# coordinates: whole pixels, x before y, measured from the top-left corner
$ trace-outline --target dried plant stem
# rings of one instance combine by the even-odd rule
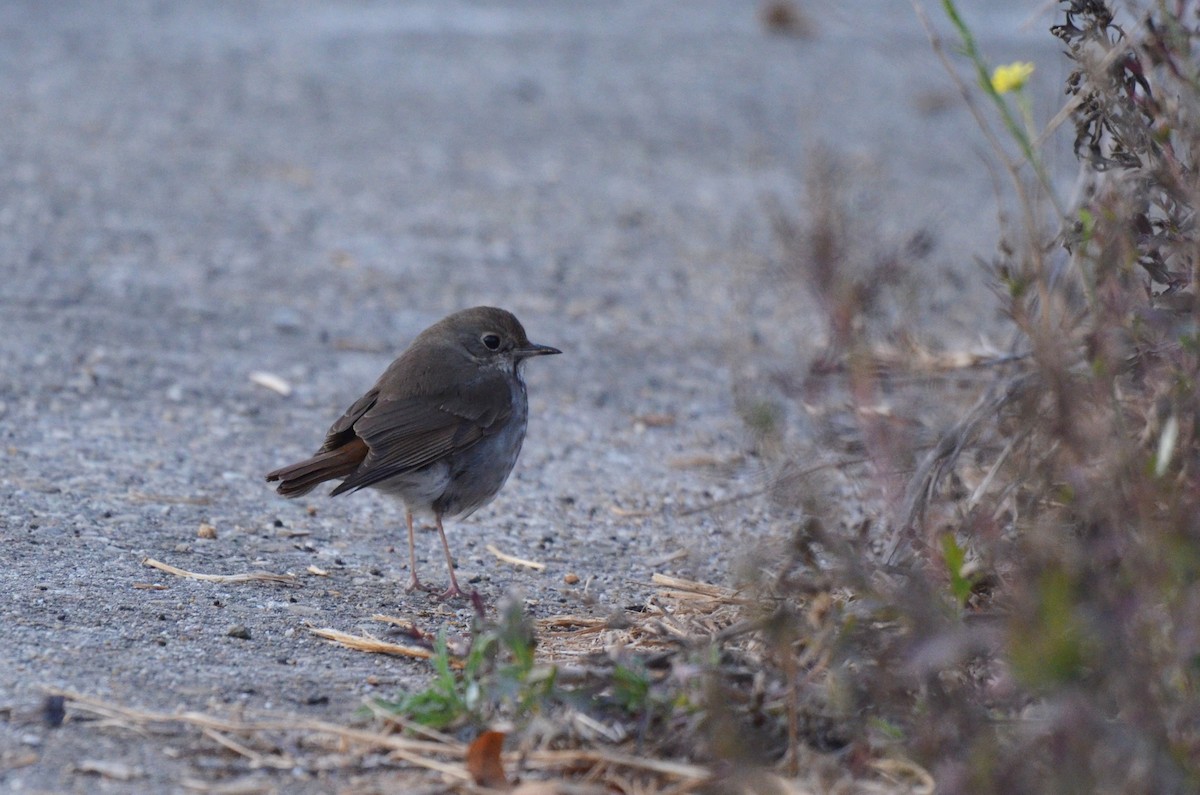
[[[157,569],[176,576],[208,582],[221,583],[269,582],[285,584],[295,584],[297,579],[293,574],[277,574],[263,571],[229,575],[223,575],[196,573],[179,568],[152,558],[147,557],[142,560],[143,565]]]

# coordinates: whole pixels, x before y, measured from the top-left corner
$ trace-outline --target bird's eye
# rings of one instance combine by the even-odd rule
[[[481,340],[485,347],[492,351],[495,351],[499,349],[501,344],[501,340],[499,336],[493,333],[488,333],[482,336]]]

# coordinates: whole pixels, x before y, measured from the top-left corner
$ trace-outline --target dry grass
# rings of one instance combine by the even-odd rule
[[[91,722],[97,730],[134,732],[178,746],[181,736],[191,740],[195,757],[210,759],[201,767],[222,772],[208,779],[191,778],[189,788],[207,792],[259,791],[270,771],[325,777],[372,767],[388,771],[409,770],[418,782],[446,787],[447,791],[481,792],[470,762],[472,743],[412,722],[375,704],[369,704],[370,715],[362,725],[347,726],[288,715],[238,713],[237,717],[192,711],[169,713],[149,711],[57,689],[72,723]],[[561,733],[517,736],[498,762],[518,792],[595,792],[680,793],[704,791],[810,793],[830,791],[830,781],[838,781],[843,791],[889,793],[934,791],[929,774],[904,757],[879,755],[865,760],[856,775],[840,769],[836,760],[796,747],[791,754],[806,761],[804,774],[789,773],[784,762],[739,768],[735,776],[713,760],[696,762],[686,754],[664,753],[664,744],[638,734],[636,717],[595,716],[580,708],[556,712],[551,720],[573,724],[572,741],[564,746]],[[766,666],[763,656],[773,653],[756,635],[762,620],[747,618],[758,606],[731,589],[656,574],[658,590],[643,608],[608,620],[576,616],[559,616],[538,621],[538,663],[556,665],[565,684],[611,679],[613,660],[633,654],[686,656],[685,651],[720,644],[728,654],[736,650],[742,667]],[[309,629],[354,651],[430,657],[430,651],[332,631]],[[378,615],[375,620],[412,629],[405,621]]]
[[[291,574],[278,574],[262,571],[234,574],[230,575],[198,573],[185,570],[148,557],[142,560],[143,565],[180,577],[207,582],[230,584],[258,582],[284,584],[295,584],[297,578]]]
[[[1021,208],[983,279],[991,279],[1015,341],[976,384],[957,390],[944,380],[902,378],[875,363],[879,336],[916,337],[880,319],[883,276],[897,272],[894,261],[850,267],[851,239],[862,242],[827,167],[814,169],[810,205],[822,208],[805,224],[776,219],[783,275],[808,286],[827,317],[830,352],[807,372],[791,374],[788,388],[814,421],[816,443],[825,451],[862,454],[863,467],[842,469],[841,491],[815,477],[794,477],[813,450],[785,451],[771,498],[798,514],[788,560],[762,566],[746,592],[778,617],[756,627],[768,650],[761,656],[776,681],[804,683],[788,735],[828,704],[847,755],[900,749],[930,771],[945,792],[1193,792],[1200,789],[1200,642],[1194,627],[1200,592],[1200,312],[1195,296],[1198,242],[1195,212],[1200,195],[1200,73],[1193,54],[1200,43],[1200,3],[1128,3],[1119,28],[1102,0],[1063,0],[1055,30],[1075,65],[1063,110],[1042,133],[1026,128],[1020,100],[992,89],[988,69],[951,2],[944,3],[974,78],[959,81]],[[1073,209],[1053,196],[1036,146],[1071,120],[1087,186]],[[934,45],[953,71],[962,63],[935,37]]]

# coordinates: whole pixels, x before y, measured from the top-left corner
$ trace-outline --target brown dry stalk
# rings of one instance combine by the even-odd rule
[[[71,708],[126,725],[148,727],[158,724],[180,724],[198,729],[206,736],[224,747],[265,766],[283,768],[285,760],[294,768],[296,760],[262,754],[227,736],[233,734],[245,736],[268,732],[293,731],[326,737],[388,751],[392,757],[425,769],[439,772],[464,782],[472,780],[463,763],[466,758],[468,746],[453,740],[435,741],[410,739],[400,735],[350,728],[323,721],[286,716],[273,716],[244,721],[213,716],[193,711],[168,713],[139,710],[70,691],[51,688],[48,693],[63,697]],[[577,770],[582,767],[609,765],[631,770],[638,770],[698,783],[709,780],[712,775],[707,768],[693,764],[646,758],[607,749],[539,750],[504,753],[505,760],[531,770]]]
[[[223,733],[211,728],[206,727],[201,730],[204,735],[220,745],[249,760],[257,768],[271,768],[281,770],[291,770],[297,766],[297,761],[292,757],[282,754],[262,754],[234,740]]]
[[[575,767],[585,764],[595,765],[605,764],[657,773],[683,779],[690,779],[698,782],[710,779],[712,774],[707,768],[692,764],[645,758],[601,748],[602,749],[556,750],[533,750],[524,757],[525,767],[529,769],[556,769],[566,767]]]
[[[890,564],[897,563],[913,552],[912,539],[909,534],[922,525],[924,513],[943,475],[949,471],[960,455],[981,432],[985,422],[994,419],[1003,407],[1015,401],[1036,383],[1031,374],[1022,372],[994,382],[956,424],[942,434],[935,445],[924,457],[910,480],[900,517],[900,523],[893,528],[885,560]]]
[[[732,590],[706,583],[674,577],[656,572],[652,577],[652,583],[657,585],[714,598],[727,598],[735,594]]]
[[[546,569],[546,564],[517,557],[507,554],[501,551],[492,544],[486,544],[485,549],[500,561],[540,571]]]
[[[753,599],[740,597],[735,590],[700,582],[670,576],[655,572],[651,579],[653,584],[663,589],[656,594],[656,598],[671,600],[681,603],[704,601],[725,605],[753,605],[758,603]]]
[[[421,659],[431,659],[435,652],[423,647],[402,645],[382,640],[369,635],[355,635],[331,628],[307,627],[308,631],[316,635],[351,649],[368,653],[386,654]],[[462,662],[452,658],[450,662],[451,667],[462,668]]]
[[[545,629],[576,628],[573,632],[591,632],[603,630],[609,627],[610,622],[608,618],[585,617],[570,615],[560,615],[537,620],[538,626]],[[571,634],[564,631],[562,634]]]
[[[398,750],[414,753],[438,753],[450,756],[460,756],[465,753],[465,744],[434,742],[410,739],[401,735],[381,733],[345,727],[328,722],[291,716],[267,716],[258,720],[241,720],[218,717],[195,711],[168,713],[140,710],[71,691],[48,687],[47,694],[63,697],[68,706],[100,717],[133,725],[149,726],[155,724],[174,723],[231,734],[248,734],[294,730],[325,734],[347,741],[364,743],[392,751]]]
[[[912,781],[910,792],[914,795],[933,795],[936,791],[936,786],[932,775],[924,768],[910,760],[899,758],[886,758],[871,761],[869,765],[896,783],[908,779]]]
[[[373,614],[370,620],[395,626],[410,632],[416,631],[416,625],[411,620],[396,616],[390,616],[383,614]]]
[[[142,560],[143,565],[157,569],[176,576],[210,582],[223,583],[268,582],[292,584],[296,582],[296,575],[286,574],[278,574],[261,571],[230,575],[206,574],[191,572],[148,557]]]

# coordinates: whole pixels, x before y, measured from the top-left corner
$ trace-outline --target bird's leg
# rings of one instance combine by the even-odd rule
[[[457,582],[452,558],[442,523],[442,519],[440,514],[435,513],[435,520],[445,555],[449,574],[450,584],[446,591],[442,593],[440,598],[445,599],[466,596],[460,588]]]
[[[424,588],[418,579],[417,570],[417,564],[415,554],[415,544],[413,514],[409,509],[406,513],[406,517],[408,536],[408,546],[410,561],[410,581],[406,588],[408,592]]]

